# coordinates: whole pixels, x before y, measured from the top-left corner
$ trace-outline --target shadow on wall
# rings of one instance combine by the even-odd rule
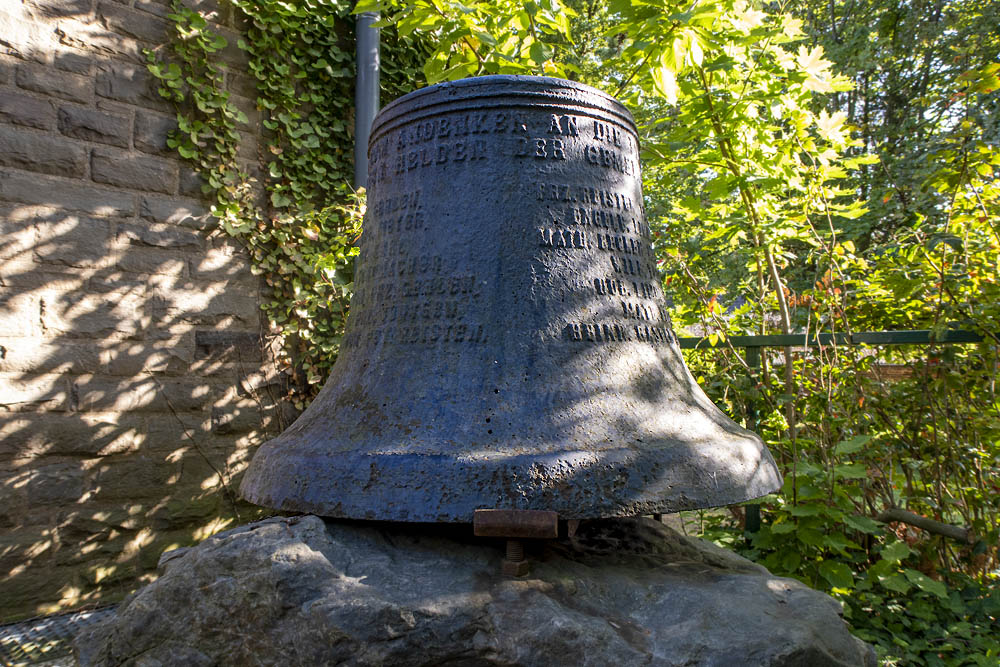
[[[30,599],[44,612],[75,607],[108,593],[125,594],[153,568],[162,550],[195,542],[254,512],[237,501],[238,478],[256,445],[278,429],[275,385],[280,379],[264,374],[259,332],[248,330],[258,317],[256,299],[233,292],[253,293],[245,277],[229,277],[224,263],[215,282],[187,280],[183,261],[198,268],[211,260],[198,248],[184,251],[146,244],[128,225],[45,208],[20,206],[5,210],[0,253],[3,262],[0,355],[0,403],[5,411],[0,420],[0,587],[4,592],[4,612],[29,613]],[[201,240],[197,232],[172,231],[170,236],[189,234]],[[121,268],[139,265],[141,272]]]
[[[281,376],[275,372],[266,351],[259,306],[259,286],[241,249],[220,231],[196,197],[199,184],[164,144],[172,118],[144,75],[142,49],[164,36],[169,2],[140,1],[133,9],[117,3],[61,0],[26,0],[0,9],[0,231],[0,621],[117,599],[151,577],[161,551],[194,542],[230,525],[254,518],[258,510],[236,500],[239,478],[256,445],[281,430]]]

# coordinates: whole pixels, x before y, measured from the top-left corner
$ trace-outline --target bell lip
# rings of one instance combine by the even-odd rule
[[[385,126],[403,115],[413,112],[424,111],[438,105],[464,101],[457,94],[464,92],[471,93],[474,89],[485,86],[505,87],[491,95],[477,94],[475,99],[480,102],[489,97],[501,97],[528,94],[571,106],[579,106],[597,109],[618,117],[620,122],[638,139],[634,117],[625,105],[606,92],[589,85],[556,77],[525,75],[508,75],[497,74],[471,77],[434,84],[412,91],[392,101],[380,110],[373,121],[369,141],[369,151],[374,142],[385,130]],[[553,88],[571,91],[589,97],[591,101],[552,94]],[[596,104],[593,98],[597,98],[607,106]],[[541,89],[549,89],[548,94]]]
[[[635,516],[723,506],[749,501],[780,490],[783,478],[765,444],[754,434],[744,431],[741,444],[751,447],[757,459],[728,467],[713,456],[694,455],[703,445],[685,443],[653,449],[622,447],[601,452],[601,458],[584,467],[581,479],[562,484],[557,480],[540,489],[531,476],[565,473],[567,459],[594,457],[594,451],[570,450],[547,456],[525,454],[494,461],[474,461],[445,454],[391,454],[354,451],[338,454],[324,452],[298,453],[295,440],[278,438],[265,443],[256,454],[241,483],[240,496],[252,503],[277,510],[309,513],[333,518],[424,523],[471,523],[475,509],[549,510],[557,512],[562,519],[591,519]]]

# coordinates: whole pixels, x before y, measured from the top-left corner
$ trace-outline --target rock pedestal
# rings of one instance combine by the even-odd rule
[[[269,519],[217,535],[198,546],[163,554],[161,578],[125,601],[114,618],[86,632],[76,643],[81,665],[205,666],[212,665],[523,665],[527,666],[692,665],[875,666],[873,649],[849,634],[836,601],[791,579],[775,577],[765,569],[702,540],[690,539],[648,519],[584,521],[574,538],[527,546],[533,569],[527,577],[511,579],[499,574],[504,545],[471,537],[471,526],[326,521],[314,516]]]

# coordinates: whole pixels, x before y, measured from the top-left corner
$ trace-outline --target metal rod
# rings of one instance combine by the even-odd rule
[[[750,371],[751,382],[755,388],[758,383],[761,360],[760,347],[745,347],[745,360]],[[759,532],[761,523],[760,504],[754,503],[745,506],[745,530],[751,533]],[[747,400],[746,409],[747,429],[756,432],[759,425],[755,399],[752,394]]]
[[[506,542],[506,559],[514,564],[525,560],[523,541],[515,539],[508,539]]]
[[[501,573],[506,576],[520,577],[529,573],[530,567],[528,562],[525,558],[524,545],[522,541],[517,539],[508,539],[506,542],[506,554],[501,566]]]
[[[935,334],[930,330],[903,330],[895,331],[860,332],[851,334],[841,333],[798,334],[751,336],[731,336],[726,340],[735,347],[756,348],[763,347],[800,347],[821,346],[834,344],[845,345],[887,345],[979,343],[985,338],[976,332],[963,330],[948,330]],[[689,349],[718,347],[727,344],[719,338],[713,346],[708,337],[683,337],[678,339],[681,349]]]
[[[368,177],[368,143],[373,120],[379,108],[379,88],[380,60],[379,29],[372,26],[379,18],[378,13],[364,12],[356,16],[356,63],[354,181],[354,188],[367,187]]]

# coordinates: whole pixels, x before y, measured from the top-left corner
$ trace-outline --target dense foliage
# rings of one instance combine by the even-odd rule
[[[995,388],[1000,362],[1000,183],[1000,6],[976,1],[810,0],[794,3],[537,0],[530,1],[362,0],[355,11],[380,10],[396,35],[384,54],[419,63],[428,82],[492,73],[548,74],[582,80],[620,97],[635,113],[641,129],[645,201],[677,330],[695,326],[713,345],[688,356],[690,367],[718,404],[740,419],[753,406],[753,427],[764,436],[786,476],[783,492],[764,499],[762,530],[746,534],[742,511],[701,513],[704,533],[783,573],[839,596],[855,632],[875,644],[887,664],[996,665],[1000,657],[997,529],[1000,512],[1000,405]],[[346,149],[335,115],[311,116],[311,108],[335,103],[329,86],[343,85],[344,60],[329,55],[337,28],[306,17],[331,2],[239,2],[264,41],[250,50],[279,158],[290,145],[297,150],[271,163],[270,208],[243,203],[242,177],[231,178],[235,154],[204,148],[227,145],[238,118],[216,101],[198,105],[221,140],[177,144],[218,175],[219,208],[228,230],[246,240],[277,295],[268,311],[311,381],[321,379],[335,350],[342,305],[322,310],[349,287],[349,241],[354,232],[342,210],[309,208],[319,198],[337,197],[345,175]],[[833,346],[765,351],[758,371],[730,341],[732,334],[928,329],[938,333],[955,326],[982,334],[983,344],[882,347]],[[213,39],[202,30],[193,56],[178,50],[185,68],[211,81]],[[191,96],[180,72],[161,65],[166,86]],[[934,520],[929,531],[885,514],[891,509]],[[275,22],[295,29],[268,43]],[[407,40],[418,36],[432,46],[422,54]],[[316,54],[295,36],[319,40]],[[180,28],[197,21],[178,11]]]
[[[172,15],[177,34],[165,52],[149,52],[149,69],[161,82],[161,94],[177,103],[179,128],[169,141],[201,174],[222,229],[240,241],[249,252],[254,272],[262,276],[267,289],[263,307],[272,335],[278,337],[277,362],[291,377],[290,397],[300,408],[315,394],[336,358],[347,312],[364,199],[349,186],[353,167],[354,30],[350,3],[343,0],[304,0],[300,2],[231,0],[248,27],[238,46],[248,55],[249,71],[256,83],[258,110],[263,114],[264,142],[257,157],[241,158],[239,126],[248,122],[225,85],[228,74],[219,63],[218,54],[228,43],[203,17],[177,0]],[[418,85],[425,51],[420,42],[383,30],[384,51],[381,64],[383,95],[391,100]]]

